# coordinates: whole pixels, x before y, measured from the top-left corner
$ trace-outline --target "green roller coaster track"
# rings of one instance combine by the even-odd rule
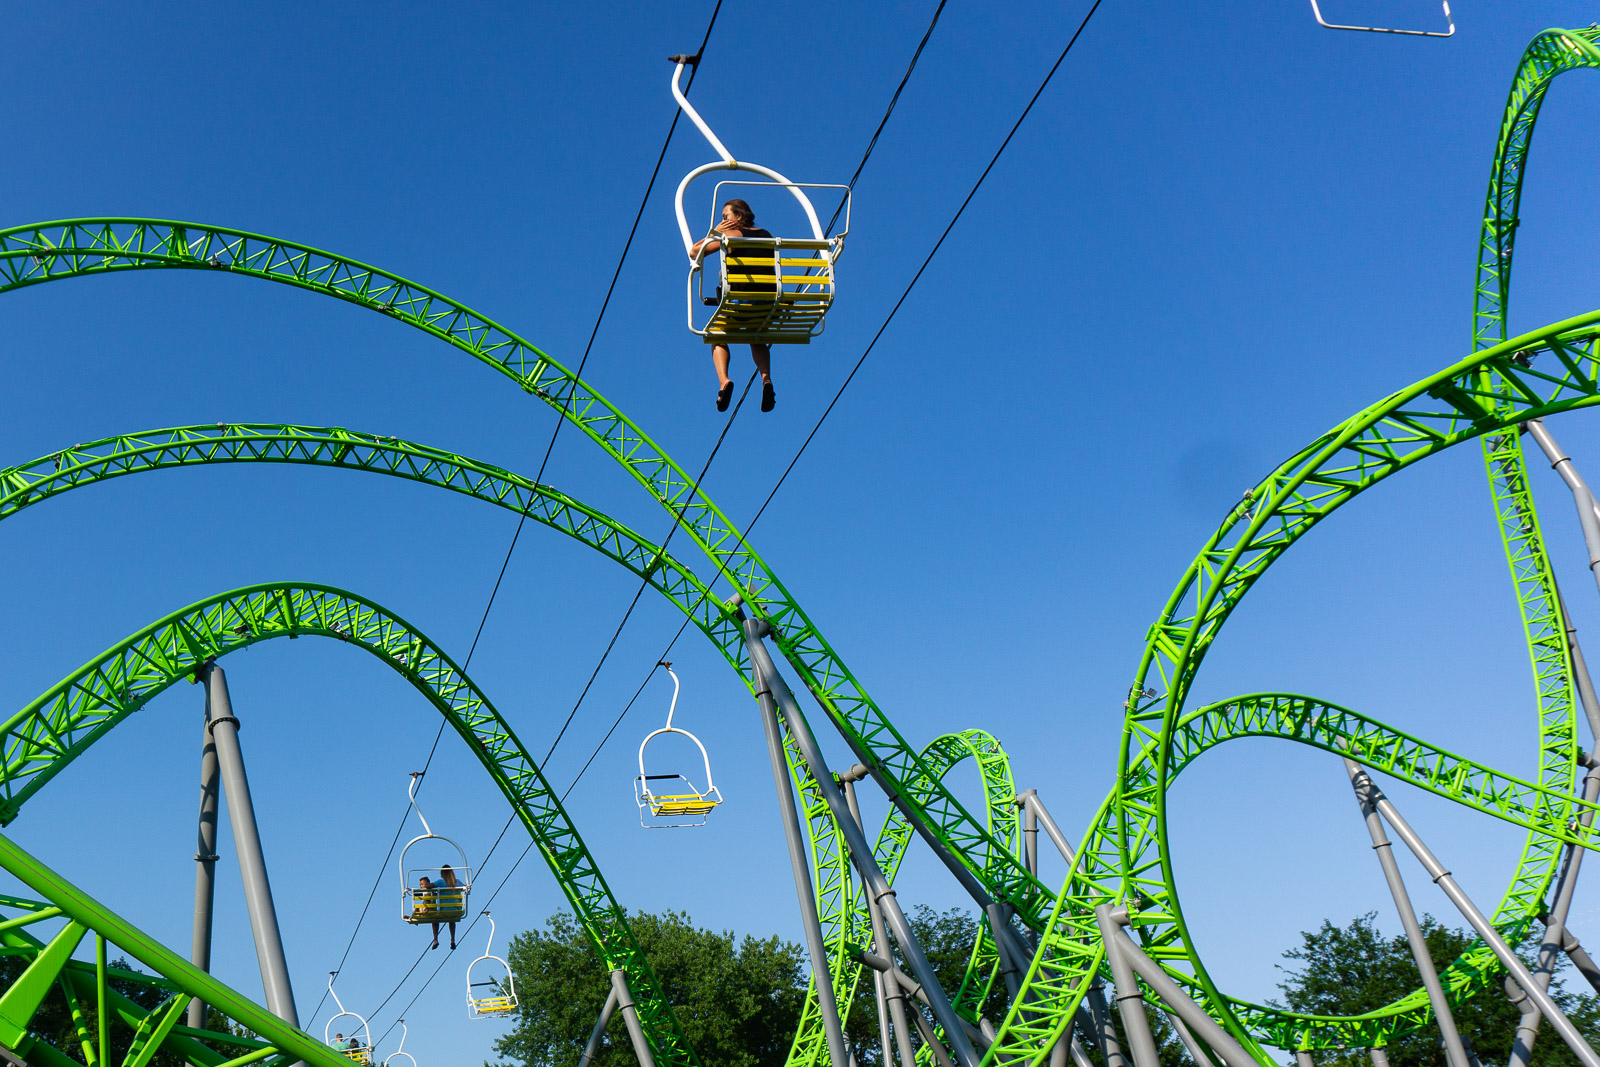
[[[64,491],[127,474],[216,462],[298,463],[376,472],[437,486],[513,509],[595,548],[666,595],[711,640],[754,692],[741,632],[728,603],[711,591],[725,577],[895,804],[874,854],[892,879],[918,824],[1038,935],[1038,949],[984,1064],[1038,1065],[1063,1036],[1104,957],[1093,909],[1106,901],[1126,904],[1143,948],[1265,1064],[1266,1048],[1379,1046],[1432,1020],[1421,991],[1357,1017],[1300,1016],[1227,996],[1216,987],[1191,943],[1170,863],[1166,800],[1171,783],[1201,752],[1241,736],[1272,737],[1333,752],[1528,831],[1527,843],[1492,922],[1513,942],[1535,922],[1564,845],[1593,846],[1574,793],[1577,735],[1570,651],[1520,444],[1519,423],[1600,403],[1600,310],[1506,339],[1510,272],[1527,152],[1545,92],[1561,72],[1600,66],[1600,28],[1540,33],[1520,62],[1498,139],[1479,252],[1471,356],[1363,410],[1296,452],[1246,495],[1199,552],[1152,626],[1128,696],[1116,783],[1089,826],[1068,879],[1054,899],[1019,859],[1014,785],[1000,745],[979,730],[940,737],[919,753],[903,738],[740,532],[660,447],[604,397],[513,332],[438,293],[356,261],[257,234],[160,219],[74,219],[0,231],[0,292],[76,276],[156,268],[208,270],[276,281],[374,309],[441,339],[498,370],[572,422],[670,513],[713,566],[709,582],[632,529],[551,488],[453,453],[343,429],[269,425],[184,427],[105,439],[0,472],[0,519]],[[1255,581],[1306,532],[1357,495],[1402,469],[1474,437],[1480,440],[1533,665],[1538,726],[1539,774],[1529,782],[1466,759],[1348,709],[1295,694],[1250,694],[1186,712],[1188,694],[1211,643]],[[659,1061],[687,1065],[695,1060],[599,872],[541,773],[488,702],[432,642],[380,607],[329,586],[256,586],[215,597],[153,624],[70,677],[1,727],[0,823],[114,724],[210,659],[267,637],[321,634],[359,645],[388,662],[431,700],[478,755],[530,832],[607,964],[627,971]],[[0,951],[29,963],[0,999],[0,1044],[29,1044],[42,1062],[75,1062],[28,1036],[28,1022],[51,987],[68,999],[88,1063],[94,1059],[82,997],[132,1032],[134,1067],[168,1046],[206,1065],[345,1061],[178,958],[0,836],[0,863],[47,899],[0,899],[19,916],[0,921]],[[845,1012],[862,973],[857,954],[870,939],[862,892],[819,788],[791,743],[787,755],[807,823],[833,988]],[[158,974],[124,978],[169,994],[153,1009],[96,987],[97,969],[70,957],[88,932],[117,943]],[[995,987],[999,953],[984,930],[954,1001],[969,1021]],[[1480,943],[1440,976],[1456,1002],[1490,989],[1499,967]],[[186,1029],[175,1022],[187,998],[198,995],[261,1039]],[[980,823],[944,784],[949,771],[970,756],[982,776],[987,817]],[[789,1058],[794,1067],[810,1067],[826,1057],[814,989]],[[47,944],[24,927],[63,916],[69,925]]]

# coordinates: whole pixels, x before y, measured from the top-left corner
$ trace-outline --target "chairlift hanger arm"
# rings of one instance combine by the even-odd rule
[[[1325,28],[1343,30],[1441,38],[1453,36],[1456,30],[1447,0],[1442,0],[1443,12],[1448,24],[1448,30],[1444,32],[1349,25],[1329,23],[1321,15],[1318,0],[1311,0],[1311,6],[1317,22]]]
[[[675,195],[675,211],[686,254],[696,259],[695,239],[691,235],[684,209],[684,194],[689,184],[706,173],[719,169],[747,170],[766,177],[789,190],[805,212],[815,240],[826,240],[824,232],[813,206],[803,190],[777,171],[755,164],[737,161],[686,98],[680,85],[681,75],[685,66],[698,61],[698,56],[671,56],[676,63],[671,83],[674,99],[719,156],[719,162],[704,165],[693,170],[681,181]]]

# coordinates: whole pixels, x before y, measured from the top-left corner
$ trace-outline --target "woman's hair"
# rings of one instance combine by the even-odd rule
[[[448,864],[441,867],[441,875],[444,882],[447,886],[453,887],[458,884],[454,870]]]
[[[755,216],[747,202],[742,199],[735,198],[726,202],[724,207],[732,210],[741,228],[754,226]]]

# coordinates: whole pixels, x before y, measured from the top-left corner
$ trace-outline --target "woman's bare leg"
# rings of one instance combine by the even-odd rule
[[[719,344],[712,347],[712,354],[713,362],[719,381],[719,387],[728,385],[731,381],[728,371],[731,357],[729,346]]]
[[[750,344],[753,361],[762,378],[764,383],[771,384],[770,361],[770,346],[766,344]],[[726,359],[724,359],[724,367],[726,364]]]

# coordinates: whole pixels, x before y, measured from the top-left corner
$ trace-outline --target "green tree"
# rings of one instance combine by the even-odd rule
[[[743,937],[694,927],[685,913],[638,913],[628,917],[633,931],[701,1062],[726,1067],[782,1067],[804,1005],[806,970],[801,946],[777,938]],[[582,927],[568,913],[557,913],[541,928],[516,935],[507,957],[515,979],[519,1007],[514,1028],[495,1044],[504,1063],[543,1067],[575,1066],[610,990],[609,976],[602,968]],[[596,1062],[597,1067],[631,1067],[636,1063],[620,1012],[615,1012]]]
[[[1284,1006],[1298,1013],[1353,1016],[1392,1002],[1420,985],[1420,978],[1404,934],[1386,937],[1375,927],[1375,911],[1353,919],[1347,927],[1337,927],[1325,920],[1316,932],[1302,932],[1300,945],[1282,954],[1294,964],[1278,966],[1288,977],[1281,985]],[[1489,989],[1452,1010],[1461,1035],[1485,1063],[1504,1062],[1510,1051],[1520,1015],[1495,980]],[[1445,1061],[1433,1026],[1395,1039],[1386,1050],[1393,1067],[1435,1067]],[[1558,973],[1549,990],[1554,1000],[1592,1043],[1600,1036],[1600,999],[1591,993],[1576,994],[1566,989]],[[1476,941],[1472,931],[1446,927],[1427,915],[1420,920],[1431,958],[1440,971]],[[1540,1030],[1532,1058],[1533,1067],[1567,1067],[1579,1061],[1546,1023]],[[1364,1050],[1318,1053],[1319,1064],[1340,1067],[1371,1067]],[[1531,964],[1538,937],[1519,947],[1519,954]]]

